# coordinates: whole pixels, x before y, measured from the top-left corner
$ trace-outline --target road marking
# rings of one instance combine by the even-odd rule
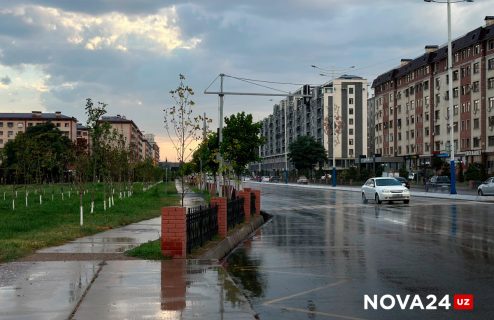
[[[325,286],[319,287],[301,292],[287,296],[271,300],[263,303],[264,305],[268,305],[282,301],[286,300],[303,295],[313,292],[322,290],[327,288],[336,286],[341,284],[347,281],[348,280],[341,280],[334,283]]]
[[[281,306],[281,308],[290,311],[302,312],[303,313],[318,315],[336,318],[342,319],[355,320],[365,320],[367,319],[350,316],[341,315],[332,313],[323,312],[317,311],[313,311],[302,309],[290,307]],[[270,307],[274,307],[276,306],[272,306]]]

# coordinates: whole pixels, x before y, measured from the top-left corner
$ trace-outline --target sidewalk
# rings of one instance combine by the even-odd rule
[[[0,265],[0,319],[140,319],[144,318],[157,319],[254,319],[254,313],[248,302],[227,274],[218,261],[178,260],[156,261],[106,259],[140,244],[160,237],[160,217],[144,221],[76,240],[61,246],[40,250],[38,254],[51,254],[60,258],[55,261],[41,261],[15,262]],[[198,205],[198,198],[188,191],[186,198],[189,205]],[[94,259],[81,260],[85,255]],[[70,259],[77,254],[78,260]]]

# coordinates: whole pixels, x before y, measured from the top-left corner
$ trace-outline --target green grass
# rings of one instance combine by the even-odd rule
[[[170,258],[162,255],[161,248],[160,239],[156,240],[150,241],[130,250],[126,251],[125,255],[143,259],[150,260],[165,260]]]
[[[80,228],[79,199],[73,188],[70,199],[68,195],[69,186],[64,187],[64,200],[62,201],[60,186],[51,186],[46,188],[43,197],[43,203],[39,205],[39,195],[43,193],[38,185],[37,195],[34,191],[29,192],[29,198],[28,207],[25,206],[25,193],[19,189],[16,201],[16,209],[12,211],[12,200],[16,196],[11,192],[12,188],[4,186],[0,191],[0,262],[11,261],[32,253],[38,249],[45,247],[58,245],[77,238],[143,220],[159,216],[161,207],[179,204],[179,200],[173,182],[166,185],[160,184],[143,193],[142,184],[134,184],[134,191],[133,196],[127,198],[119,199],[119,191],[114,196],[115,207],[103,211],[103,184],[88,186],[89,192],[83,195],[84,219],[84,226]],[[94,214],[90,214],[91,190],[94,190],[95,210]],[[5,189],[11,191],[3,201],[3,193]],[[53,190],[54,200],[50,199]]]

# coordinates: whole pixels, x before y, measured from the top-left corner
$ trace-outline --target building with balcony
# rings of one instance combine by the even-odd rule
[[[453,41],[453,79],[448,79],[447,56],[447,44],[441,47],[433,45],[426,46],[424,54],[414,59],[402,59],[400,66],[378,76],[372,84],[375,92],[374,115],[374,152],[385,157],[400,157],[408,170],[416,170],[429,164],[433,156],[449,157],[451,143],[454,143],[455,157],[466,165],[474,162],[483,164],[490,174],[494,173],[494,17],[487,16],[485,26],[473,30]],[[453,99],[453,129],[449,125],[449,99]],[[453,92],[448,91],[448,82],[453,81]],[[450,129],[455,134],[454,142],[450,141]]]
[[[30,113],[0,113],[0,149],[4,147],[5,143],[11,140],[14,140],[16,136],[19,132],[25,132],[27,128],[39,124],[50,122],[54,124],[64,135],[74,142],[76,141],[77,125],[77,119],[73,117],[65,116],[58,111],[54,113],[43,113],[40,111],[33,111]]]
[[[260,149],[261,162],[250,165],[251,171],[274,175],[278,175],[285,170],[285,153],[289,150],[285,150],[285,125],[286,127],[286,142],[287,146],[299,137],[308,135],[313,137],[324,146],[330,160],[324,165],[323,169],[328,170],[333,166],[332,160],[334,151],[336,167],[340,169],[349,167],[355,164],[355,159],[367,155],[367,81],[361,77],[344,75],[338,78],[319,86],[311,86],[310,91],[310,100],[302,95],[303,87],[296,91],[293,95],[282,100],[273,106],[273,113],[261,121],[262,125],[261,134],[267,141]],[[335,119],[335,130],[333,130],[333,115]],[[293,166],[288,163],[288,169],[292,170]],[[334,148],[333,145],[333,133],[334,135]]]

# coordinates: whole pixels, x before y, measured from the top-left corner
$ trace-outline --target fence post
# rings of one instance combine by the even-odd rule
[[[256,210],[255,215],[258,216],[260,215],[261,199],[261,194],[260,190],[252,190],[251,193],[252,191],[255,195],[256,199]]]
[[[223,197],[215,197],[210,200],[211,205],[216,205],[218,208],[217,213],[218,211],[218,235],[223,238],[227,236],[227,198]]]
[[[244,198],[244,212],[245,222],[248,223],[250,222],[251,214],[251,210],[250,205],[251,207],[251,200],[250,202],[251,196],[251,195],[250,191],[244,191],[246,190],[242,191],[239,191],[239,196],[243,198]]]
[[[161,251],[164,256],[170,256],[173,258],[186,259],[186,212],[184,207],[162,207],[161,242]]]

